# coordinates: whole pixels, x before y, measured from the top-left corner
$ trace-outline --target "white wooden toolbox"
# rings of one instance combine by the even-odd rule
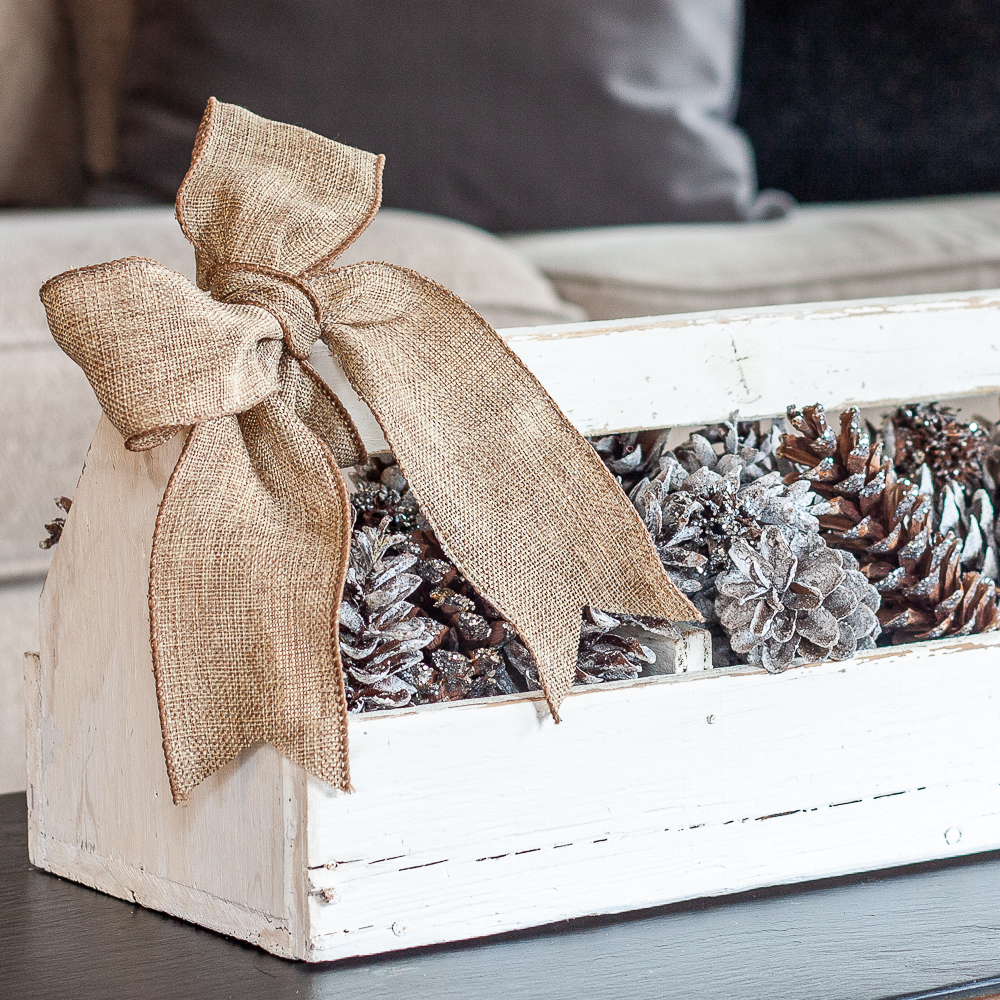
[[[706,670],[704,633],[692,632],[664,663],[675,674],[573,691],[556,727],[539,696],[516,696],[363,715],[349,722],[354,795],[332,791],[262,744],[196,788],[187,806],[172,805],[162,753],[148,633],[147,577],[155,512],[182,442],[176,439],[152,453],[131,454],[106,420],[98,429],[41,599],[42,653],[26,656],[30,854],[36,866],[295,958],[320,961],[463,939],[563,920],[1000,848],[1000,634],[877,650],[848,662],[810,665],[774,677],[746,667]],[[788,402],[871,405],[1000,393],[1000,292],[757,309],[506,331],[506,338],[582,432],[703,424],[739,410],[744,418],[780,414]],[[345,390],[370,446],[379,447],[378,426]]]

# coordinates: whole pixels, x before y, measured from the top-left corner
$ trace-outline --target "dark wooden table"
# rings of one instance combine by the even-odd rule
[[[254,948],[43,873],[27,862],[25,797],[21,794],[0,796],[0,996],[6,1000],[106,1000],[210,1000],[273,998],[376,1000],[575,1000],[590,996],[604,1000],[858,1000],[901,996],[958,1000],[1000,995],[1000,853],[800,887],[669,907],[645,915],[591,921],[461,945],[424,949],[382,958],[310,966],[278,959]]]

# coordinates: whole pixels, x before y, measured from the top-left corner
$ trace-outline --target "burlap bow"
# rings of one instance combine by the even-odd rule
[[[166,490],[156,525],[150,575],[151,636],[166,762],[175,802],[242,749],[263,740],[341,790],[349,788],[346,706],[338,643],[338,612],[349,552],[350,504],[339,468],[364,460],[364,449],[349,415],[305,360],[321,336],[379,421],[417,500],[450,558],[516,628],[532,652],[553,714],[572,683],[583,606],[684,620],[699,617],[666,576],[642,522],[589,445],[574,430],[541,386],[484,321],[455,295],[416,273],[380,262],[333,269],[330,263],[368,226],[380,203],[381,158],[211,100],[177,202],[177,218],[196,251],[199,288],[150,259],[131,258],[65,273],[47,282],[41,293],[55,340],[83,368],[108,416],[134,451],[157,447],[184,426],[194,425]]]

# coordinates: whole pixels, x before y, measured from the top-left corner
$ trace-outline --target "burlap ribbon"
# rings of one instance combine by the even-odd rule
[[[103,407],[131,450],[150,449],[193,424],[166,491],[156,525],[150,575],[151,635],[166,762],[175,802],[246,746],[265,740],[326,782],[349,788],[346,706],[338,643],[338,612],[349,551],[350,511],[340,467],[363,461],[365,451],[349,415],[305,360],[321,336],[379,421],[425,515],[454,563],[517,629],[535,657],[553,714],[573,681],[582,606],[686,620],[699,616],[666,575],[642,523],[589,445],[574,430],[538,382],[474,311],[438,284],[392,264],[366,263],[335,269],[330,264],[369,224],[380,203],[381,158],[213,100],[206,110],[188,174],[177,196],[177,218],[196,251],[199,288],[150,259],[132,258],[69,272],[48,281],[41,293],[55,340],[83,368]]]

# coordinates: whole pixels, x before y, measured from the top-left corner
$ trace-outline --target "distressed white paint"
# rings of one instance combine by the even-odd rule
[[[720,420],[737,408],[746,419],[782,414],[789,403],[801,405],[822,401],[831,411],[845,405],[880,405],[911,400],[994,394],[1000,390],[1000,290],[862,301],[764,307],[504,331],[504,338],[546,387],[576,427],[585,434],[645,427],[697,425]]]
[[[588,914],[618,912],[683,899],[1000,848],[1000,635],[877,651],[845,664],[812,665],[775,677],[743,668],[704,670],[705,635],[691,632],[659,662],[677,673],[571,693],[558,728],[536,697],[520,696],[383,713],[350,719],[353,795],[331,792],[264,745],[247,752],[195,790],[187,807],[172,806],[164,772],[149,651],[146,582],[153,520],[181,441],[141,456],[126,454],[116,431],[101,422],[42,599],[42,656],[26,660],[30,850],[36,865],[258,944],[278,954],[322,960],[471,937]],[[746,416],[774,414],[791,400],[874,403],[999,391],[1000,299],[979,293],[854,306],[794,307],[506,333],[507,337],[582,430],[700,423],[740,407]],[[647,388],[635,389],[634,371],[649,373]],[[765,349],[783,363],[760,364]]]

